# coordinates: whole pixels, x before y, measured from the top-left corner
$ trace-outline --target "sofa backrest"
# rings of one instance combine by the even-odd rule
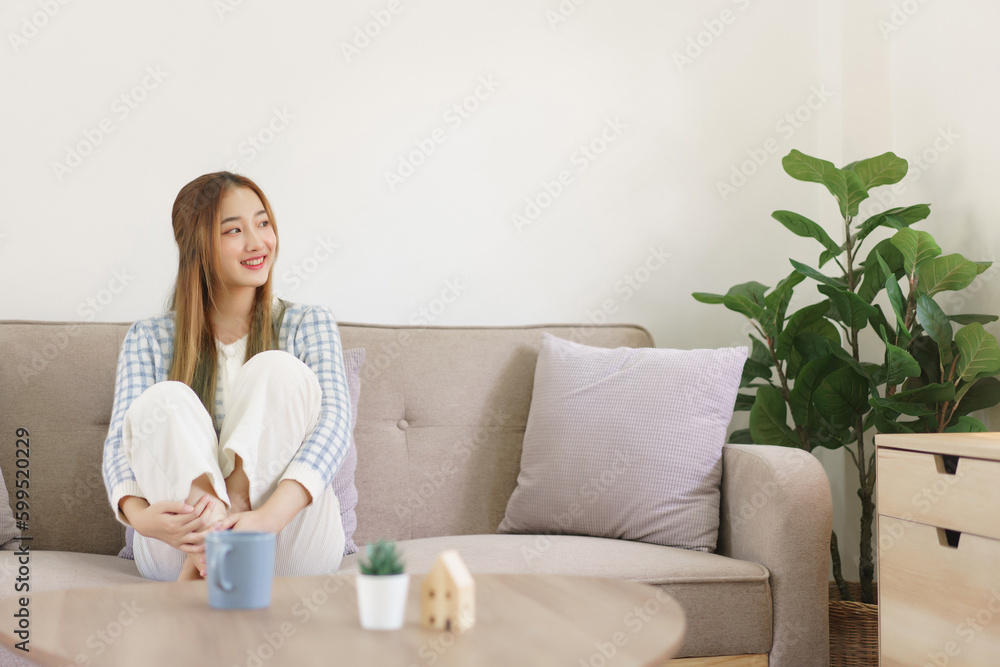
[[[636,325],[548,325],[488,327],[374,325],[340,322],[343,349],[366,348],[355,436],[358,453],[356,480],[359,495],[357,545],[380,538],[395,539],[495,532],[515,485],[542,332],[598,347],[652,347],[650,332]],[[108,501],[101,470],[103,445],[110,423],[118,352],[130,323],[86,323],[0,320],[0,438],[0,466],[14,507],[17,430],[28,431],[29,529],[33,548],[114,554],[124,545],[124,528],[116,521]]]

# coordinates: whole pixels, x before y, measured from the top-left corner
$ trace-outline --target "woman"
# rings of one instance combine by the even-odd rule
[[[275,575],[332,573],[338,569],[345,545],[339,505],[330,483],[350,444],[350,407],[339,333],[332,311],[328,307],[291,304],[273,296],[271,279],[278,250],[277,230],[269,202],[258,186],[249,179],[225,171],[201,176],[182,188],[173,205],[172,222],[179,253],[179,270],[168,313],[133,323],[127,333],[119,355],[113,413],[104,451],[103,476],[117,519],[135,529],[133,548],[138,569],[144,577],[164,581],[205,577],[204,537],[210,530],[267,531],[277,534]]]

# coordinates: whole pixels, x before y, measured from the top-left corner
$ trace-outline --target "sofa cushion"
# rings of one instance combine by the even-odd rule
[[[357,526],[356,510],[358,495],[354,480],[357,461],[357,450],[355,441],[352,435],[351,445],[345,458],[333,479],[331,485],[339,502],[341,519],[345,535],[345,555],[357,552],[357,547],[352,539]],[[343,351],[351,405],[351,429],[352,433],[357,421],[358,405],[360,397],[360,372],[365,360],[366,350],[362,348],[351,348]],[[126,529],[126,544],[119,553],[119,558],[134,559],[133,544],[134,529],[129,525]],[[3,526],[2,506],[0,508],[0,531]]]
[[[718,539],[722,451],[748,348],[688,351],[650,348],[596,348],[545,334],[535,370],[534,389],[523,444],[519,476],[498,533],[560,533],[624,539],[712,552]]]
[[[702,552],[661,546],[638,542],[571,535],[466,535],[398,541],[407,572],[428,573],[438,555],[446,549],[456,549],[472,574],[551,574],[600,577],[640,582],[661,587],[682,605],[689,627],[679,656],[734,655],[746,653],[767,653],[771,646],[772,610],[768,569],[759,564]],[[359,553],[344,558],[337,574],[357,574]]]
[[[44,550],[38,551],[31,549],[30,554],[30,585],[32,593],[75,588],[96,587],[150,581],[142,577],[133,561],[110,555]],[[17,554],[10,552],[0,552],[0,598],[15,596],[15,579],[18,575]]]

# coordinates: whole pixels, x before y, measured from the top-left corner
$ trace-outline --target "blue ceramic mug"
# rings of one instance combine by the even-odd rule
[[[255,609],[269,606],[274,572],[276,535],[268,532],[248,532],[214,531],[208,533],[205,538],[208,588],[210,606],[222,609]]]

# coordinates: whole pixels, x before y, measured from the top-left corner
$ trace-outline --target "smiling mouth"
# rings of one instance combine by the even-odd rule
[[[266,256],[262,256],[254,259],[240,262],[243,265],[250,268],[255,268],[261,266],[266,258]]]

